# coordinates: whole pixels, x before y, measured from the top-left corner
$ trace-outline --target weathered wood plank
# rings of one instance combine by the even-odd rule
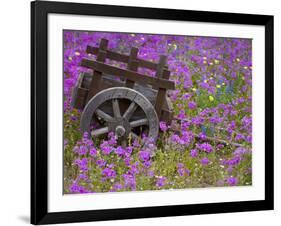
[[[83,109],[85,105],[85,101],[86,102],[89,90],[87,89],[83,89],[85,88],[78,87],[77,90],[76,99],[75,97],[74,103],[74,107],[78,109]]]
[[[120,61],[118,62],[128,63],[129,59],[129,55],[122,54],[109,50],[107,50],[107,58],[111,60]],[[150,69],[155,71],[157,70],[157,66],[158,64],[153,62],[138,58],[135,60],[138,60],[139,64],[139,67],[142,67]],[[98,53],[98,47],[87,46],[86,52],[89,54],[97,55]]]
[[[132,49],[131,47],[131,51],[130,54],[127,68],[132,71],[136,71],[138,70],[138,66],[139,62],[135,59],[137,59],[138,52],[138,48],[133,47]],[[133,88],[135,82],[129,79],[126,79],[126,87],[131,88]]]
[[[167,56],[163,55],[161,55],[158,63],[156,73],[156,77],[161,78],[162,76],[163,71],[167,61]]]
[[[94,70],[90,88],[89,91],[87,99],[89,100],[90,99],[96,94],[99,92],[101,82],[102,78],[102,72],[98,70]],[[105,62],[107,53],[106,51],[108,44],[108,40],[106,39],[101,39],[100,44],[97,55],[97,61],[100,62]]]
[[[119,76],[120,78],[124,78],[129,79],[135,82],[146,85],[147,84],[158,87],[159,88],[164,88],[168,89],[173,90],[175,89],[175,85],[173,81],[170,81],[166,79],[160,78],[156,78],[148,76],[135,72],[126,70],[113,66],[109,65],[99,62],[85,58],[82,60],[80,65],[94,70],[102,72],[107,74]]]
[[[158,93],[156,99],[155,109],[159,118],[160,118],[161,114],[161,111],[163,107],[164,101],[166,97],[166,89],[164,88],[159,88]],[[162,71],[161,73],[163,77],[163,78],[168,80],[170,76],[170,71],[166,70]]]
[[[159,61],[157,65],[156,71],[156,75],[155,76],[159,78],[163,77],[162,76],[163,71],[167,61],[167,56],[163,55],[161,55]],[[152,87],[155,88],[157,87]]]

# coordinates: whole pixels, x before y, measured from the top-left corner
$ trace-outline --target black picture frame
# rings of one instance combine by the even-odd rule
[[[52,2],[36,1],[31,3],[31,224],[44,224],[78,222],[108,220],[140,218],[203,214],[265,210],[271,210],[274,208],[273,139],[274,117],[273,112],[274,102],[273,89],[274,85],[273,78],[273,16],[215,12],[198,11],[165,9],[103,5],[72,3]],[[47,57],[48,43],[48,13],[105,16],[170,20],[207,22],[231,24],[261,25],[265,27],[265,140],[265,200],[250,201],[180,205],[134,208],[100,210],[80,211],[48,213],[48,166],[47,162],[48,152],[48,79],[47,67],[48,63]]]

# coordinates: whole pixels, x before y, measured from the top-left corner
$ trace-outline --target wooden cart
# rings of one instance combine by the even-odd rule
[[[158,64],[138,58],[138,48],[132,48],[129,55],[121,54],[107,49],[108,44],[108,40],[102,38],[99,47],[88,46],[86,51],[89,55],[96,55],[96,59],[90,58],[83,58],[81,62],[81,66],[92,69],[93,74],[81,73],[73,91],[72,98],[72,103],[73,107],[83,110],[80,125],[82,132],[86,131],[93,136],[99,136],[113,131],[121,140],[126,140],[129,136],[136,137],[141,133],[145,132],[150,138],[157,139],[159,128],[159,120],[169,123],[173,117],[172,105],[167,95],[167,90],[175,89],[175,83],[169,80],[170,72],[167,68],[166,64],[167,56],[161,55]],[[106,59],[127,63],[127,68],[123,69],[106,63]],[[145,75],[138,72],[138,67],[147,68],[155,71],[155,77]]]

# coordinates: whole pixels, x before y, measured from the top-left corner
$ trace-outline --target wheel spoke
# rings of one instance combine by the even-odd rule
[[[102,127],[104,128],[100,128],[92,131],[91,134],[93,136],[97,136],[108,133],[109,130],[108,127]]]
[[[118,99],[113,99],[112,102],[113,110],[115,119],[116,118],[122,117],[121,116],[120,109]]]
[[[135,127],[146,125],[148,124],[148,119],[141,119],[134,121],[130,122],[130,126],[134,128]]]
[[[114,119],[112,117],[103,111],[99,109],[97,109],[96,112],[97,115],[104,120],[108,122],[108,121],[112,121]]]
[[[128,120],[129,120],[137,108],[139,106],[133,102],[132,101],[130,105],[124,114],[123,117],[127,119]]]

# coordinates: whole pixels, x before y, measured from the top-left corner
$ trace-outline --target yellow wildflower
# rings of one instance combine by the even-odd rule
[[[214,101],[214,97],[210,95],[209,98],[209,99],[211,102]]]

